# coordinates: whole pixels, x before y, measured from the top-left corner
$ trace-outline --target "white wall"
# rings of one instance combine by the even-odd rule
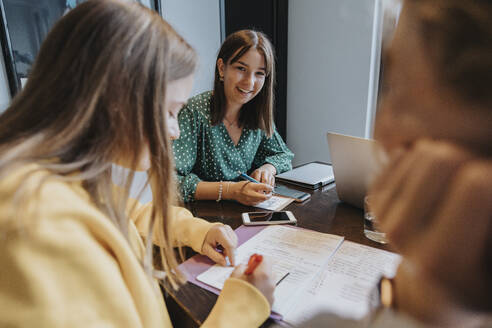
[[[4,60],[2,51],[0,51],[0,114],[7,107],[10,101],[10,92],[8,83],[8,79],[6,73]]]
[[[287,116],[287,143],[295,154],[294,165],[316,160],[331,162],[325,133],[329,131],[358,136],[365,136],[373,22],[374,0],[289,0],[289,9]]]
[[[219,0],[162,0],[162,5],[163,17],[197,50],[199,57],[199,67],[195,79],[195,84],[192,93],[194,95],[203,91],[211,90],[213,86],[214,71],[216,56],[221,45],[220,32],[220,17]]]
[[[195,75],[195,81],[192,93],[194,95],[212,89],[216,55],[221,44],[220,31],[220,17],[219,0],[162,0],[162,6],[163,16],[174,28],[179,33],[195,48],[198,53],[199,59],[199,65],[197,73]],[[147,178],[146,172],[136,172],[135,179],[130,191],[131,196],[136,197],[144,185]],[[148,186],[141,195],[140,200],[143,204],[152,200],[152,192]],[[117,173],[112,178],[118,184]]]

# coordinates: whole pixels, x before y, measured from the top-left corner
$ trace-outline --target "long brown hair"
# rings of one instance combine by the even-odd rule
[[[261,129],[270,137],[273,133],[273,117],[274,95],[275,73],[275,61],[273,48],[269,40],[266,35],[260,32],[251,30],[241,30],[229,35],[223,43],[218,54],[217,61],[220,57],[227,66],[237,61],[250,49],[256,49],[264,56],[266,71],[265,81],[263,86],[259,93],[250,101],[242,106],[240,113],[239,118],[239,124],[250,129]],[[223,82],[220,80],[220,76],[217,64],[216,63],[214,82],[214,87],[211,102],[211,120],[213,125],[220,124],[224,117],[226,109],[226,99]]]
[[[111,177],[111,163],[123,157],[129,159],[130,169],[136,169],[144,146],[148,145],[151,156],[151,168],[149,172],[149,181],[153,188],[152,222],[148,231],[156,230],[163,243],[161,250],[162,265],[171,284],[175,287],[184,279],[178,268],[171,242],[172,234],[169,228],[169,204],[174,201],[174,194],[172,152],[166,131],[165,98],[166,83],[188,76],[194,72],[197,60],[195,51],[156,13],[136,3],[110,0],[90,0],[79,5],[58,21],[43,43],[25,88],[13,100],[11,105],[0,117],[0,176],[22,163],[35,163],[51,172],[49,176],[66,181],[76,179],[80,181],[100,210],[106,214],[126,236],[129,222],[125,210],[133,174],[128,176],[122,196],[113,191]],[[153,268],[149,259],[152,239],[149,234],[144,267],[149,274]]]

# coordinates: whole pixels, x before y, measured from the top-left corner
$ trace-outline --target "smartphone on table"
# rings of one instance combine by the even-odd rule
[[[291,211],[276,211],[274,212],[252,212],[242,213],[243,225],[262,225],[283,224],[294,224],[298,222]]]

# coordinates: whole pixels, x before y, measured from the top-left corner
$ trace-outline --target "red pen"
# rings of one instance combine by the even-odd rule
[[[251,255],[250,259],[249,259],[247,268],[244,273],[247,275],[251,275],[259,264],[262,262],[263,258],[263,256],[255,253],[256,254]]]

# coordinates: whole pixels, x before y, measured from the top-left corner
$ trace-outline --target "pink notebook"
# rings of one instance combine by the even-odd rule
[[[196,277],[208,269],[215,264],[214,262],[207,257],[203,255],[195,255],[180,265],[179,267],[187,278],[188,282],[203,288],[214,293],[215,294],[219,295],[220,290],[197,280]],[[268,226],[250,226],[248,227],[243,225],[238,228],[235,231],[238,237],[238,246],[242,244],[249,239],[259,232]],[[282,320],[282,316],[275,312],[270,313],[270,318],[277,320]]]

